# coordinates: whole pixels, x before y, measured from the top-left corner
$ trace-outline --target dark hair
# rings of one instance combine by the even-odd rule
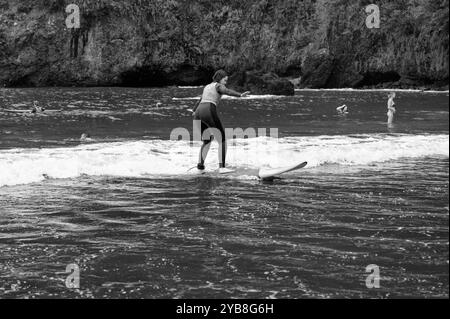
[[[214,75],[213,77],[213,81],[216,82],[220,82],[223,78],[227,77],[227,73],[223,70],[218,70]]]

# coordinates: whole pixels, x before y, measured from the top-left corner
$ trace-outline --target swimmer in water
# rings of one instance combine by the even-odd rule
[[[391,92],[388,96],[388,110],[387,114],[388,118],[388,125],[392,125],[394,121],[394,116],[396,112],[395,104],[394,100],[396,96],[396,94],[395,92]]]
[[[341,115],[348,114],[348,108],[345,104],[341,106],[336,108],[337,112]]]
[[[213,77],[213,82],[205,87],[201,98],[197,103],[192,111],[194,118],[194,125],[201,133],[203,144],[200,150],[199,159],[197,167],[198,170],[202,171],[206,168],[204,164],[211,145],[212,139],[215,138],[219,144],[219,173],[225,173],[230,171],[225,168],[226,150],[227,149],[225,131],[218,115],[217,109],[223,95],[226,95],[238,97],[247,97],[251,92],[240,93],[227,88],[228,74],[223,70],[218,70]]]
[[[33,106],[30,112],[33,114],[42,113],[45,111],[45,108],[39,106],[39,102],[38,101],[34,101],[33,104]]]
[[[83,142],[87,142],[92,141],[92,139],[89,133],[83,133],[80,138],[80,141]]]

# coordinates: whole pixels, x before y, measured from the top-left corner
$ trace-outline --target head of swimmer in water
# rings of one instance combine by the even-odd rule
[[[213,81],[221,84],[226,85],[228,81],[228,77],[227,73],[223,70],[219,70],[214,74],[213,79]]]
[[[39,111],[40,112],[45,111],[45,109],[39,106],[39,102],[37,101],[33,101],[33,111],[35,112]]]

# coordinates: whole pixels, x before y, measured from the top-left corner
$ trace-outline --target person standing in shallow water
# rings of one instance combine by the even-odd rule
[[[223,95],[226,95],[238,97],[246,97],[251,92],[240,93],[227,88],[226,86],[228,79],[227,73],[223,70],[218,70],[213,77],[213,82],[205,87],[201,98],[193,110],[194,115],[194,127],[201,133],[203,144],[200,150],[199,159],[197,167],[200,171],[206,169],[204,164],[211,145],[212,139],[215,138],[219,144],[219,173],[226,173],[226,153],[227,149],[225,131],[217,113],[217,109]]]
[[[394,121],[394,116],[396,112],[395,104],[394,100],[396,96],[396,94],[395,92],[391,92],[388,97],[388,110],[387,114],[388,118],[388,125],[392,125]]]

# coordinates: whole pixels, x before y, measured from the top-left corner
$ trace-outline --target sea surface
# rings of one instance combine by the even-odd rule
[[[218,176],[217,144],[213,143],[206,165],[208,173],[202,176],[190,169],[196,166],[200,143],[189,139],[193,129],[190,111],[203,89],[196,87],[172,87],[159,89],[111,88],[68,88],[0,89],[0,298],[417,298],[448,298],[449,282],[449,92],[398,91],[396,101],[397,112],[394,125],[387,126],[387,91],[298,90],[293,97],[263,96],[224,99],[218,109],[224,126],[231,129],[241,128],[250,134],[229,140],[228,165],[236,171],[229,175]],[[304,161],[309,162],[307,167],[271,182],[262,182],[257,177],[258,169],[293,165]],[[66,287],[67,265],[77,265],[80,275],[80,289]],[[26,114],[35,100],[47,109],[43,114]],[[369,288],[374,274],[365,270],[379,270],[379,287]],[[337,115],[336,106],[348,105],[349,114]],[[91,139],[80,141],[82,133],[88,133]],[[181,140],[180,132],[188,137]]]

